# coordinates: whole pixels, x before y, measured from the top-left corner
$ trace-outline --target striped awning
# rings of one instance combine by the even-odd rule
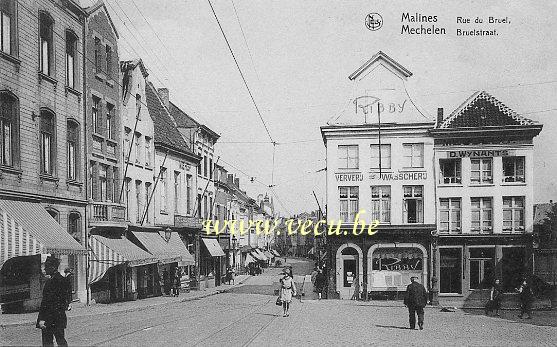
[[[280,254],[275,250],[271,250],[271,251],[275,256],[280,257]]]
[[[125,263],[129,266],[139,266],[158,262],[157,258],[151,254],[143,250],[124,237],[108,237],[97,235],[91,235],[89,241],[90,255],[90,262],[89,283],[93,283],[101,279],[106,273],[110,267]]]
[[[256,251],[258,250],[255,250],[250,253],[256,260],[266,261],[267,260],[265,256],[262,254],[258,252]]]
[[[263,253],[268,259],[270,259],[274,258],[274,255],[270,252],[265,250]]]
[[[163,264],[175,262],[181,262],[181,266],[186,265],[193,265],[194,261],[193,257],[188,251],[180,237],[176,232],[171,232],[169,240],[166,240],[164,231],[132,231],[133,234],[145,248]]]
[[[244,266],[247,267],[248,265],[249,264],[255,262],[255,259],[249,254],[247,254],[245,259]]]
[[[9,259],[20,256],[27,256],[39,254],[57,254],[61,255],[74,254],[86,254],[86,249],[78,242],[38,203],[9,200],[0,200],[0,266]]]

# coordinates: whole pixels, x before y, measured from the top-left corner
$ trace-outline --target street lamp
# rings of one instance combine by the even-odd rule
[[[432,270],[432,286],[431,291],[432,295],[431,300],[431,305],[435,305],[435,306],[439,304],[438,295],[439,290],[438,287],[438,277],[436,269],[437,267],[436,260],[437,256],[438,234],[436,230],[431,231],[432,241],[432,261],[433,265]]]
[[[233,257],[233,265],[235,269],[237,267],[236,260],[236,247],[237,239],[235,235],[233,235],[232,239]]]
[[[167,227],[165,230],[165,239],[167,243],[170,240],[172,231],[170,227]]]

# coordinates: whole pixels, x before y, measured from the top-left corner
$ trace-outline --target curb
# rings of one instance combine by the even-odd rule
[[[135,311],[139,311],[162,305],[169,304],[173,302],[161,302],[139,307],[134,307],[118,310],[107,312],[86,312],[74,316],[68,317],[69,319],[73,318],[95,316],[99,316],[108,314],[121,313],[125,313]],[[253,276],[248,276],[243,280],[234,285],[229,288],[222,289],[216,290],[193,297],[185,298],[175,302],[187,302],[201,299],[218,294],[225,293],[242,284]],[[0,329],[27,325],[31,325],[35,324],[35,319],[21,322],[8,323],[4,324],[0,324]]]

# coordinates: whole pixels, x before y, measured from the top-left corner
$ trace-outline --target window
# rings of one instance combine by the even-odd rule
[[[391,219],[391,186],[371,186],[371,212],[372,220],[377,220],[381,223],[390,223]]]
[[[440,260],[439,289],[440,293],[447,294],[445,293],[458,294],[462,293],[462,248],[446,248],[444,247],[439,249]]]
[[[131,148],[131,129],[127,127],[125,127],[124,130],[125,130],[124,139],[124,144],[123,149],[124,153],[123,154],[126,161],[129,161],[129,157]]]
[[[114,105],[107,103],[106,108],[107,106],[106,117],[106,134],[107,138],[111,139],[115,139],[116,135],[115,120],[114,118],[115,114],[114,109]]]
[[[102,68],[101,47],[101,39],[95,36],[94,41],[94,45],[95,71],[98,73],[102,72]]]
[[[353,187],[343,186],[339,187],[340,203],[340,218],[343,222],[352,223],[355,219],[356,215],[359,210],[359,187]]]
[[[0,165],[11,166],[15,166],[16,154],[19,142],[18,139],[18,103],[16,98],[7,92],[0,92]]]
[[[39,17],[40,23],[40,71],[44,74],[49,76],[53,75],[53,26],[54,22],[52,18],[49,14],[45,12],[41,12]]]
[[[205,220],[209,219],[208,218],[208,207],[207,196],[204,196],[203,199],[203,205],[204,209],[203,214]]]
[[[494,279],[495,257],[495,248],[478,248],[474,247],[469,249],[470,269],[470,289],[477,289],[490,288]]]
[[[140,180],[136,180],[135,182],[136,196],[136,221],[137,223],[141,223],[143,210],[142,199],[142,183]]]
[[[339,168],[350,169],[359,169],[359,152],[358,145],[339,145],[338,150]]]
[[[41,110],[40,115],[40,144],[41,162],[40,160],[41,172],[44,174],[51,175],[55,175],[55,160],[56,162],[55,153],[56,155],[55,146],[56,142],[55,137],[55,118],[54,114],[47,110]]]
[[[213,161],[211,157],[209,160],[209,179],[213,180]]]
[[[174,211],[177,212],[178,212],[179,199],[180,191],[180,181],[181,179],[180,172],[176,171],[174,171]]]
[[[135,135],[135,144],[136,148],[135,159],[135,163],[137,164],[141,164],[141,145],[140,141],[141,137],[141,134],[136,132]]]
[[[197,207],[196,214],[194,215],[199,216],[201,216],[201,207],[202,209],[201,200],[202,199],[201,194],[198,194],[197,197]]]
[[[439,231],[446,233],[461,233],[461,198],[441,198],[440,201],[440,208],[439,206],[440,216]]]
[[[461,159],[440,159],[439,163],[441,172],[440,179],[440,183],[445,184],[461,184]]]
[[[93,132],[97,134],[100,134],[100,99],[97,97],[93,96],[92,99],[92,120]]]
[[[107,166],[105,165],[100,164],[99,177],[99,201],[106,201],[108,192],[107,189]]]
[[[203,158],[203,176],[206,177],[207,177],[208,172],[207,163],[207,158],[206,154]]]
[[[112,75],[112,48],[108,45],[107,44],[105,50],[106,56],[105,54],[106,64],[106,71],[107,77],[111,77]]]
[[[492,198],[471,198],[471,231],[475,232],[490,233],[492,230]]]
[[[423,186],[403,186],[403,218],[405,223],[423,223]]]
[[[141,96],[140,94],[136,94],[136,111],[137,113],[136,118],[139,120],[141,120],[141,112],[140,114],[142,102],[141,100]]]
[[[112,201],[117,202],[115,203],[120,203],[120,192],[119,175],[119,171],[118,167],[112,167],[112,195],[113,193]]]
[[[192,188],[192,175],[189,175],[189,173],[186,177],[186,204],[187,214],[189,214],[192,212],[191,209]]]
[[[16,17],[15,14],[15,0],[2,0],[0,3],[0,51],[7,54],[11,55],[15,55],[15,25],[14,21]]]
[[[482,159],[471,159],[471,177],[470,179],[472,183],[483,184],[493,183],[492,166],[492,158],[484,158]]]
[[[525,157],[520,156],[516,157],[502,157],[503,171],[503,182],[525,182]]]
[[[524,231],[524,197],[503,197],[503,231]]]
[[[381,144],[381,169],[391,169],[391,144]],[[379,145],[371,144],[371,168],[379,168]]]
[[[403,162],[404,167],[420,168],[424,166],[424,143],[417,143],[415,144],[403,144],[403,156],[404,160]]]
[[[77,241],[81,244],[81,217],[79,213],[75,212],[70,212],[68,219],[68,233]],[[68,257],[68,264],[74,271],[78,271],[78,256],[71,254]],[[72,292],[75,293],[78,287],[78,277],[75,273],[72,277]]]
[[[131,179],[126,177],[125,182],[124,192],[125,196],[126,214],[126,221],[130,221],[130,203],[129,199],[130,187]]]
[[[150,203],[151,195],[151,183],[146,182],[145,185],[145,199],[146,203],[145,212],[145,220],[148,224],[150,222],[149,217],[149,211],[148,211]]]
[[[76,85],[77,73],[77,61],[76,57],[77,47],[77,38],[75,34],[69,31],[66,31],[66,85],[71,88],[75,89]]]
[[[74,121],[68,119],[67,126],[67,175],[68,179],[73,180],[78,180],[78,161],[80,157],[79,150],[79,125]]]
[[[211,197],[209,197],[209,218],[212,219],[213,219],[213,198]]]
[[[160,170],[160,181],[161,189],[160,193],[161,199],[161,204],[160,208],[161,212],[163,212],[167,211],[167,175],[166,168],[161,167]]]
[[[145,137],[145,164],[146,166],[150,166],[152,165],[151,160],[151,154],[152,156],[151,147],[151,138],[146,136]]]

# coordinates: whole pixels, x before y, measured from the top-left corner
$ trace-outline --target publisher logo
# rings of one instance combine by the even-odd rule
[[[381,15],[377,13],[370,13],[366,16],[365,21],[365,25],[369,30],[374,31],[379,30],[383,25],[383,19]]]

